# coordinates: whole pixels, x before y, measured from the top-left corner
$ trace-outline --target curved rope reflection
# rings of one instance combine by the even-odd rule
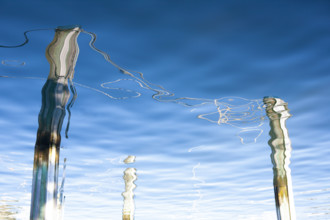
[[[105,60],[118,69],[121,73],[130,77],[129,79],[118,79],[112,82],[103,82],[100,86],[104,89],[115,91],[124,91],[131,94],[130,96],[116,97],[110,93],[83,84],[75,83],[75,84],[92,90],[100,93],[112,99],[122,100],[120,99],[135,98],[141,96],[141,93],[128,89],[107,86],[110,84],[113,85],[121,81],[131,81],[136,83],[141,88],[155,92],[152,96],[153,99],[161,102],[170,102],[193,108],[191,111],[197,113],[197,118],[221,125],[225,124],[233,126],[239,129],[237,135],[243,144],[250,142],[256,142],[256,139],[260,136],[263,131],[260,128],[264,120],[264,112],[261,99],[247,99],[240,97],[225,97],[217,99],[210,99],[187,97],[175,97],[175,94],[167,90],[163,87],[152,83],[145,79],[143,73],[134,71],[129,71],[116,64],[111,58],[109,54],[96,47],[95,44],[97,37],[95,33],[86,31],[77,26],[81,32],[85,33],[91,37],[89,44],[92,49],[103,56]],[[67,107],[69,118],[72,116],[70,110],[75,100],[76,96],[76,92],[71,78],[69,78],[71,92],[73,94],[72,99]],[[25,42],[19,45],[13,46],[7,46],[1,45],[0,47],[8,48],[21,47],[28,43],[29,40],[26,34],[32,31],[47,30],[52,30],[50,29],[37,29],[24,32]],[[253,136],[252,141],[245,141],[246,136]],[[68,136],[68,132],[70,121],[69,119],[66,130],[66,137]],[[73,27],[69,26],[67,27],[59,27],[56,29],[68,29]]]

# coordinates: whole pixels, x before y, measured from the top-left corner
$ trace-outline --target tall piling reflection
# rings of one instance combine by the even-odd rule
[[[266,113],[270,120],[270,125],[271,129],[269,133],[271,137],[268,143],[272,150],[271,159],[272,158],[274,179],[273,180],[275,197],[276,207],[277,216],[278,220],[296,220],[295,209],[293,197],[291,174],[291,171],[289,167],[291,154],[291,142],[288,135],[288,131],[285,124],[286,120],[291,116],[288,111],[287,104],[282,99],[276,98],[267,97],[263,100],[266,105]]]
[[[125,192],[121,193],[124,199],[123,212],[123,220],[133,220],[134,218],[135,205],[134,202],[134,194],[133,190],[137,187],[134,183],[134,182],[137,178],[136,173],[136,169],[134,168],[127,168],[124,172],[124,176],[123,176],[125,183]],[[128,156],[124,161],[125,164],[130,164],[135,162],[135,156]]]
[[[57,205],[58,183],[59,159],[61,137],[60,133],[62,128],[62,124],[65,116],[65,110],[70,94],[68,84],[68,80],[72,81],[74,69],[79,52],[77,38],[80,32],[80,27],[74,27],[67,28],[60,27],[56,29],[54,39],[48,46],[46,50],[46,55],[47,59],[50,64],[50,72],[47,80],[42,89],[42,104],[38,119],[39,125],[37,133],[37,137],[35,146],[33,174],[30,219],[57,219]]]

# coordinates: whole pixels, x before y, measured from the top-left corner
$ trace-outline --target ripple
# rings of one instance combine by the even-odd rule
[[[16,67],[25,66],[26,63],[24,61],[16,60],[3,60],[2,59],[1,64],[7,66]]]

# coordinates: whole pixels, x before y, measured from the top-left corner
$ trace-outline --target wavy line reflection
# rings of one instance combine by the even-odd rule
[[[186,97],[175,98],[174,94],[159,85],[154,84],[146,80],[142,72],[129,71],[116,64],[107,53],[95,47],[95,42],[97,37],[95,33],[84,31],[81,31],[91,36],[91,40],[89,44],[92,49],[102,55],[106,61],[113,65],[116,68],[123,74],[132,77],[136,83],[138,83],[140,87],[155,92],[152,96],[153,99],[161,102],[173,102],[188,107],[194,107],[193,111],[199,111],[208,107],[212,107],[205,113],[198,114],[197,118],[203,119],[213,123],[217,123],[218,125],[227,124],[240,129],[238,137],[244,145],[244,137],[248,132],[251,136],[251,131],[255,131],[256,135],[253,139],[254,143],[263,131],[259,127],[263,124],[264,118],[264,112],[262,100],[258,99],[253,100],[240,97],[225,97],[217,99],[206,99]],[[113,82],[107,82],[100,84],[102,85],[111,83]],[[126,79],[118,79],[122,81]]]

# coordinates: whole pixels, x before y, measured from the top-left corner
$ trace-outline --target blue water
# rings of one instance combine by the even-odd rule
[[[28,219],[30,206],[34,147],[41,103],[41,91],[50,70],[45,55],[46,46],[52,41],[56,26],[80,24],[84,30],[97,34],[95,46],[109,54],[114,62],[126,69],[143,73],[146,80],[175,94],[175,98],[187,97],[208,100],[230,97],[242,103],[246,100],[262,101],[263,96],[276,96],[287,102],[292,116],[286,122],[293,148],[290,165],[297,219],[329,219],[330,197],[330,139],[329,135],[330,127],[330,61],[330,4],[326,1],[275,2],[249,1],[237,1],[233,3],[222,1],[145,1],[106,2],[88,1],[10,2],[0,2],[1,45],[16,45],[24,42],[24,31],[42,28],[51,29],[27,33],[29,41],[25,46],[16,48],[0,48],[0,75],[8,77],[0,79],[0,219]],[[64,134],[66,120],[63,125],[59,180],[62,181],[63,161],[67,157],[65,185],[64,219],[121,219],[123,203],[122,193],[125,188],[123,173],[126,168],[133,167],[137,170],[135,197],[135,220],[193,219],[198,220],[257,219],[266,220],[276,219],[273,185],[273,174],[268,143],[269,122],[262,109],[257,112],[259,119],[253,126],[259,126],[241,141],[239,137],[244,123],[238,128],[227,123],[219,124],[196,118],[200,114],[218,111],[212,104],[200,107],[188,107],[172,102],[157,101],[151,97],[155,92],[140,87],[136,82],[122,74],[89,46],[90,36],[81,32],[78,41],[80,51],[74,78],[78,96],[73,108],[67,140]],[[137,156],[135,163],[126,165],[123,161],[129,155]],[[129,79],[105,85],[119,90],[102,88],[100,84],[123,79]],[[114,99],[92,89],[100,90],[118,99]]]

